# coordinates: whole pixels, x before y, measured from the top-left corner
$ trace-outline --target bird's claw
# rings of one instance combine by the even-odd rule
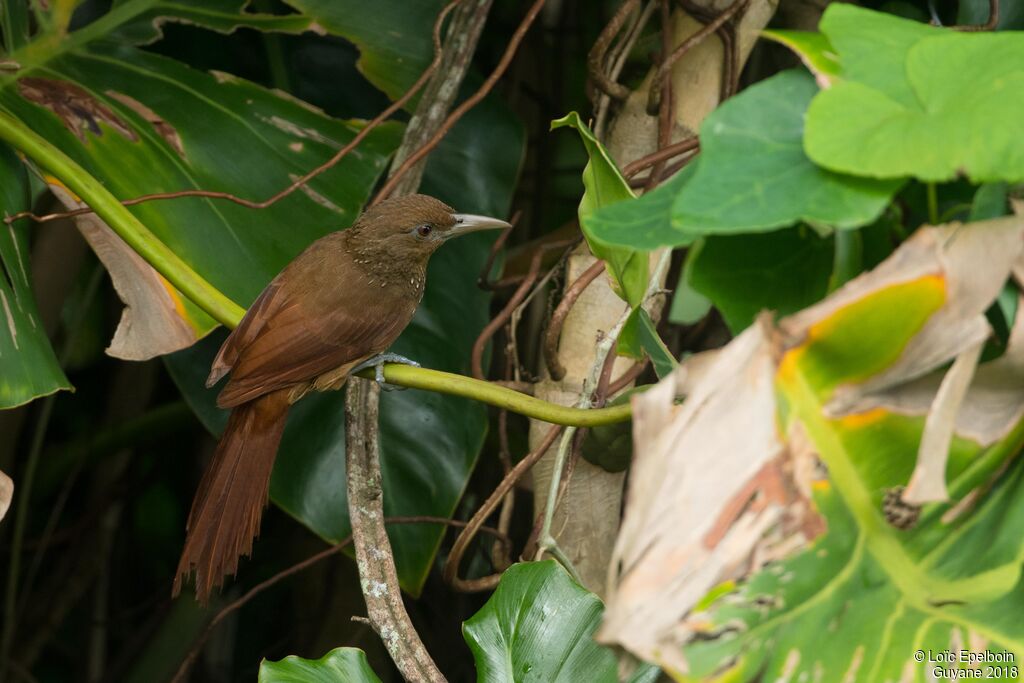
[[[417,367],[422,366],[417,362],[395,353],[386,352],[373,357],[357,365],[350,373],[355,374],[366,368],[374,367],[375,373],[375,380],[383,391],[389,391],[404,390],[408,387],[390,384],[385,381],[383,370],[384,363],[395,363]]]

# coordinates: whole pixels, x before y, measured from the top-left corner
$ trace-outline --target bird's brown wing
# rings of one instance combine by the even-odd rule
[[[347,364],[354,364],[387,349],[411,318],[412,310],[397,310],[387,306],[379,315],[368,309],[368,302],[362,300],[361,305],[348,305],[344,295],[324,306],[323,300],[290,297],[284,292],[277,292],[264,314],[250,323],[245,334],[239,336],[231,352],[235,356],[229,381],[218,398],[218,405],[225,408],[235,406],[277,389],[296,386]]]
[[[276,278],[261,293],[249,308],[243,318],[222,345],[211,367],[211,371],[206,381],[206,387],[211,387],[227,374],[238,361],[241,350],[250,345],[285,297],[279,282]]]

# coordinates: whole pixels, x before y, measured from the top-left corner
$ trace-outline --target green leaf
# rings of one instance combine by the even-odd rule
[[[278,661],[263,660],[260,665],[257,683],[380,683],[380,680],[368,664],[365,652],[357,648],[339,647],[329,652],[321,658],[316,660],[302,658],[292,655]]]
[[[838,79],[841,71],[841,67],[834,49],[826,37],[820,33],[807,31],[787,30],[764,30],[761,35],[785,46],[796,52],[805,65],[815,76],[822,87],[828,87]]]
[[[684,167],[681,171],[653,190],[634,199],[599,208],[591,217],[589,224],[593,240],[609,248],[619,245],[628,245],[640,250],[652,250],[665,246],[683,246],[689,242],[681,241],[681,236],[672,228],[672,210],[675,199],[692,177],[698,165],[694,162]]]
[[[314,25],[313,18],[299,14],[272,14],[247,11],[251,0],[204,0],[200,2],[191,1],[155,0],[144,1],[134,0],[112,10],[111,16],[116,12],[124,15],[123,22],[113,34],[118,39],[137,45],[155,42],[162,37],[162,24],[172,22],[198,26],[222,33],[231,33],[240,28],[251,28],[263,31],[298,33],[313,29]]]
[[[838,55],[843,79],[862,83],[881,92],[891,98],[909,105],[916,103],[906,71],[898,66],[905,62],[908,51],[917,41],[929,37],[944,35],[947,31],[922,23],[900,18],[890,14],[868,10],[846,3],[838,3],[828,6],[818,26]]]
[[[604,609],[600,599],[574,582],[556,561],[547,561],[515,564],[505,572],[497,589],[481,610],[463,624],[463,634],[476,660],[479,682],[534,681],[546,683],[584,681],[596,683],[618,681],[616,657],[611,650],[597,644],[592,636],[600,621]],[[628,680],[637,683],[652,683],[659,676],[659,669],[643,664]]]
[[[631,249],[607,246],[606,242],[594,239],[594,227],[591,223],[591,219],[599,209],[634,198],[633,193],[608,153],[575,111],[551,123],[551,128],[571,127],[578,131],[589,155],[589,161],[583,172],[585,192],[578,209],[581,228],[594,255],[606,262],[618,288],[618,294],[634,308],[643,301],[648,282],[648,255]]]
[[[699,409],[668,412],[676,383],[667,382],[635,400],[636,418],[656,425],[640,439],[623,526],[627,530],[616,547],[621,577],[601,635],[669,668],[679,681],[930,680],[936,663],[915,662],[915,650],[993,652],[1019,659],[1024,652],[1024,622],[1014,617],[1024,604],[1024,546],[1017,526],[1024,522],[1024,463],[1017,457],[1024,442],[1024,393],[1018,390],[1024,326],[1015,328],[1017,345],[1002,358],[978,367],[941,465],[950,498],[918,507],[901,502],[900,494],[920,464],[918,453],[932,407],[950,360],[977,346],[988,330],[977,316],[990,306],[1021,253],[1024,220],[1009,218],[979,223],[920,229],[884,263],[817,304],[772,324],[764,320],[692,366],[695,382],[686,401],[699,400]],[[748,449],[739,468],[714,468],[738,448]],[[704,524],[688,525],[696,509]],[[672,415],[658,426],[653,416]]]
[[[805,227],[800,226],[771,233],[736,236],[710,236],[696,246],[689,257],[687,270],[688,284],[711,301],[722,314],[731,331],[737,333],[751,324],[760,311],[766,309],[785,314],[799,310],[821,299],[826,294],[833,267],[833,238],[822,238]]]
[[[12,408],[56,391],[73,388],[61,368],[45,331],[32,294],[29,270],[29,225],[23,220],[17,226],[0,224],[0,409]],[[0,147],[0,209],[5,217],[30,207],[29,182],[25,167],[9,149]]]
[[[788,71],[756,84],[725,103],[709,116],[702,126],[702,151],[695,176],[684,187],[676,199],[673,211],[673,228],[690,239],[697,235],[768,231],[801,221],[840,228],[853,228],[872,222],[888,203],[899,184],[836,174],[816,167],[803,152],[803,121],[808,104],[817,91],[813,78],[803,71]]]
[[[637,308],[630,315],[622,331],[618,348],[618,354],[637,359],[641,359],[646,356],[651,358],[652,364],[659,378],[663,377],[672,372],[678,364],[675,358],[668,349],[658,333],[652,319],[645,309]]]
[[[256,199],[268,197],[325,160],[358,132],[360,123],[335,120],[291,98],[240,79],[197,71],[167,58],[111,43],[96,43],[64,55],[0,91],[0,104],[77,162],[119,197],[195,188],[225,191]],[[359,150],[291,196],[264,210],[253,210],[223,201],[192,199],[144,203],[130,209],[149,229],[200,274],[235,301],[247,305],[283,265],[317,237],[353,221],[398,140],[398,127],[390,124],[370,134]],[[170,288],[171,303],[191,330],[192,339],[208,333],[215,323],[189,300]],[[165,353],[160,330],[133,343],[143,358],[151,345]]]
[[[757,84],[724,103],[707,117],[701,129],[702,156],[688,169],[649,195],[598,212],[593,227],[596,239],[604,244],[648,248],[665,245],[684,246],[703,235],[769,231],[803,221],[818,225],[851,228],[872,222],[885,208],[900,182],[866,179],[824,171],[809,160],[803,150],[803,124],[806,108],[817,91],[813,78],[803,71],[787,71]],[[670,221],[665,220],[665,209],[671,200]]]
[[[684,265],[674,291],[669,312],[669,321],[675,324],[686,325],[692,325],[704,318],[712,307],[712,303],[702,294],[693,289],[688,283],[688,265]]]
[[[835,171],[881,178],[915,177],[928,182],[942,182],[964,174],[974,182],[1024,181],[1024,134],[1019,113],[1024,109],[1024,40],[1014,33],[952,32],[845,5],[833,5],[826,12],[821,28],[838,51],[845,79],[816,97],[807,112],[805,147],[808,155],[817,163]]]
[[[969,221],[973,222],[991,219],[1007,215],[1009,211],[1008,200],[1008,187],[1006,183],[988,183],[980,186],[976,192],[970,210]]]
[[[314,19],[317,25],[354,43],[360,51],[358,66],[368,80],[383,91],[393,100],[401,96],[416,80],[431,61],[433,52],[432,29],[436,16],[445,4],[442,0],[418,0],[414,2],[387,1],[374,3],[372,11],[368,11],[365,2],[358,0],[285,0],[289,4]]]

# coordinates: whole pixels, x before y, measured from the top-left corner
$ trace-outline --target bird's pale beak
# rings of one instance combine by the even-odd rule
[[[448,239],[477,231],[512,227],[508,222],[494,218],[485,216],[469,214],[453,214],[455,223],[450,229],[445,232],[445,238]]]

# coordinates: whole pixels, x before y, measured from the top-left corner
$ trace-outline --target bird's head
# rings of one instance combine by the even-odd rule
[[[509,227],[510,223],[490,217],[458,213],[441,201],[426,195],[414,194],[384,201],[366,210],[349,229],[351,239],[356,240],[361,247],[372,247],[374,251],[385,251],[395,257],[426,258],[443,243],[455,237],[483,230]]]

